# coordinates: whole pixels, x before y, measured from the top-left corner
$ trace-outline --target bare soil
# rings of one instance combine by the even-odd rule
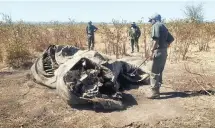
[[[211,87],[215,87],[215,49],[212,47],[210,52],[193,52],[189,57],[187,61],[173,62],[167,61],[166,67],[164,73],[164,84],[161,90],[161,99],[151,100],[146,98],[149,88],[148,86],[143,86],[130,90],[124,92],[133,96],[131,100],[131,97],[125,98],[125,103],[127,106],[126,110],[105,112],[103,111],[95,111],[88,108],[73,108],[68,105],[57,95],[55,90],[45,87],[35,83],[29,79],[29,70],[13,70],[8,68],[3,65],[0,66],[0,127],[71,127],[69,128],[77,127],[215,127],[215,95],[210,96],[203,92],[202,86],[208,89],[214,89]],[[199,73],[201,72],[200,68],[204,68],[205,79],[201,81],[201,76],[189,74],[184,68],[184,64],[190,66],[191,71]],[[137,53],[130,56],[139,56]],[[198,84],[195,80],[195,77],[199,82]]]

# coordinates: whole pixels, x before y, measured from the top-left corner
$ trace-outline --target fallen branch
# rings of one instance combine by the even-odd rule
[[[196,78],[194,78],[197,84],[199,84],[200,87],[207,93],[211,96],[213,94],[209,93],[204,87],[203,88]]]
[[[196,75],[202,78],[203,79],[203,83],[207,86],[210,86],[204,82],[206,82],[205,77],[207,75],[203,74],[203,75],[199,73],[191,72],[190,68],[185,64],[184,63],[184,67],[186,71],[187,72],[192,75],[195,81],[207,94],[211,96],[213,94],[210,93],[202,86],[194,75]]]

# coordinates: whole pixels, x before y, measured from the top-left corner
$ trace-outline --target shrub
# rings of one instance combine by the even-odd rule
[[[119,58],[119,55],[125,55],[126,53],[126,42],[128,39],[128,27],[125,20],[124,22],[124,20],[120,22],[120,21],[112,19],[112,25],[108,25],[107,23],[102,23],[100,27],[101,27],[100,34],[101,32],[102,39],[105,45],[105,53],[110,55],[112,54],[116,55],[116,58]]]
[[[25,39],[26,34],[27,30],[26,32],[25,24],[20,23],[15,25],[11,25],[9,26],[10,34],[9,32],[11,38],[9,39],[8,40],[7,44],[5,44],[6,56],[6,63],[10,66],[14,68],[19,68],[24,66],[29,62],[31,58],[31,54],[29,50],[27,39],[26,37]]]

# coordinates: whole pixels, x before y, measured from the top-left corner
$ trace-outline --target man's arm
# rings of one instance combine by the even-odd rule
[[[150,57],[149,57],[151,61],[154,57],[154,51],[157,47],[158,44],[158,40],[152,40],[151,50],[150,53]]]
[[[141,31],[139,27],[137,27],[138,31],[138,39],[141,35]]]
[[[154,51],[157,47],[158,43],[158,40],[153,40],[152,42],[151,51],[154,52]]]
[[[155,25],[153,25],[152,30],[152,36],[151,34],[152,38],[152,42],[151,51],[150,58],[153,59],[154,51],[156,49],[157,49],[159,41],[160,33],[160,32],[159,28],[160,30],[159,26]]]
[[[94,26],[94,31],[95,33],[98,29],[98,28]]]
[[[152,30],[152,35],[151,36],[153,41],[152,48],[154,51],[157,47],[159,42],[160,34],[160,27],[157,25],[153,25]]]

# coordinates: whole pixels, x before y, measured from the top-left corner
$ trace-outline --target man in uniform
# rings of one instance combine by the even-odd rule
[[[149,21],[152,25],[152,30],[151,36],[153,44],[152,42],[152,44],[150,58],[152,61],[152,65],[150,79],[152,94],[149,98],[154,99],[159,98],[160,96],[160,89],[162,82],[162,76],[163,72],[167,57],[167,53],[168,43],[167,39],[168,37],[168,30],[161,21],[161,15],[157,14],[154,14],[149,20]]]
[[[94,48],[94,32],[95,32],[99,29],[93,25],[92,24],[91,20],[89,23],[88,21],[88,26],[86,27],[86,31],[88,38],[88,50],[93,50]]]
[[[139,51],[139,47],[138,42],[140,35],[141,37],[141,32],[139,28],[135,23],[134,21],[131,25],[129,32],[130,39],[132,51],[133,54],[134,50],[134,44],[136,46],[137,50],[138,53]]]

